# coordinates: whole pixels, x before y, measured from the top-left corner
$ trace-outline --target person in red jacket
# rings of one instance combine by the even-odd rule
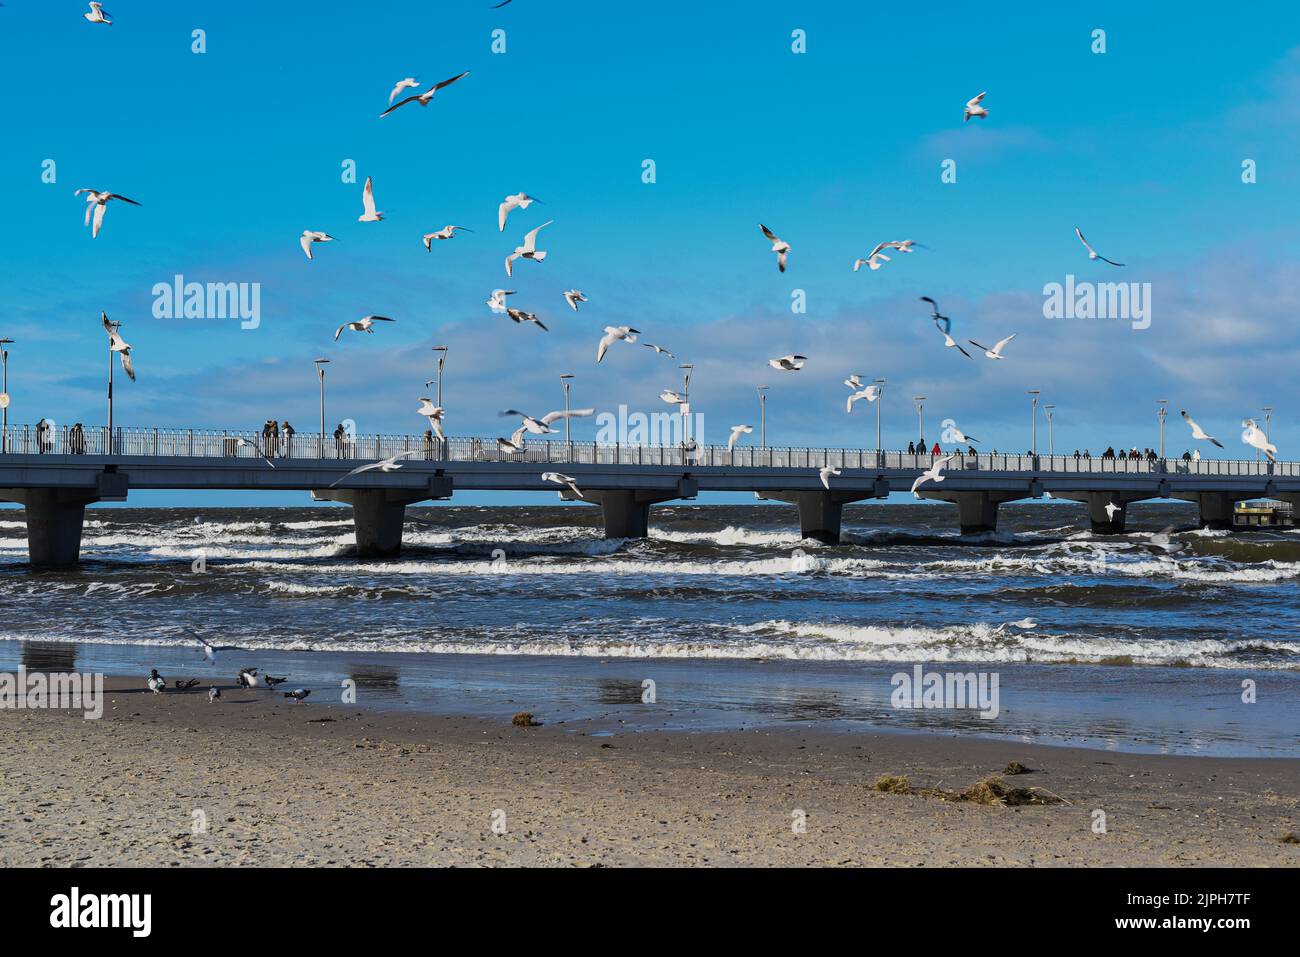
[[[941,450],[940,446],[937,441],[933,447],[931,451],[931,455],[936,457],[941,455]]]

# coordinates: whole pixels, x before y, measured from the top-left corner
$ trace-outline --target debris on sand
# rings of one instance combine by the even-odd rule
[[[1280,837],[1280,842],[1284,844],[1300,844],[1300,836],[1298,836],[1293,832],[1289,832]]]
[[[903,794],[910,794],[914,792],[909,784],[907,777],[896,775],[886,775],[878,778],[874,786],[875,790],[886,793]]]
[[[1034,770],[1027,767],[1018,761],[1012,760],[1008,764],[1002,773],[1005,775],[1015,775],[1031,773]]]
[[[535,720],[534,715],[530,712],[520,712],[513,715],[512,722],[513,726],[528,727],[533,727],[540,726],[541,722]]]
[[[936,787],[913,788],[905,776],[886,775],[878,778],[874,786],[875,790],[886,793],[925,796],[947,801],[972,803],[987,806],[1014,806],[1067,804],[1071,803],[1043,788],[1019,788],[1010,786],[998,775],[989,776],[963,791],[957,791]]]

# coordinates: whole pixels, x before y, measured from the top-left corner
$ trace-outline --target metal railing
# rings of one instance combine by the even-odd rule
[[[631,446],[572,441],[527,439],[523,451],[503,451],[495,438],[438,438],[418,435],[326,435],[301,433],[265,439],[259,431],[115,427],[111,441],[106,427],[59,427],[11,426],[3,436],[2,450],[9,455],[42,455],[137,456],[260,459],[263,454],[272,459],[373,461],[403,453],[422,452],[424,460],[452,462],[510,462],[560,466],[564,464],[785,469],[823,468],[920,470],[930,467],[938,457],[925,453],[855,449],[698,446]],[[1099,475],[1300,476],[1300,463],[1204,458],[1198,460],[983,453],[957,456],[945,465],[945,472],[974,471]]]

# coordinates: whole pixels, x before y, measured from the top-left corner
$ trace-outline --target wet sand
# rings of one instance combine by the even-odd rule
[[[154,697],[135,679],[112,679],[103,720],[50,711],[0,711],[0,746],[7,758],[0,786],[0,865],[338,865],[894,865],[1150,865],[1297,866],[1300,847],[1280,841],[1287,832],[1300,832],[1300,759],[1220,758],[1115,753],[943,735],[792,730],[648,731],[610,735],[585,721],[518,727],[493,719],[376,711],[225,688],[221,702],[207,703],[206,688]],[[1036,771],[1004,779],[1068,801],[1048,806],[999,807],[880,792],[872,786],[883,775],[906,775],[914,786],[962,790],[1015,760]],[[1093,832],[1096,810],[1106,814],[1106,834]],[[806,833],[791,827],[800,810],[806,815]]]

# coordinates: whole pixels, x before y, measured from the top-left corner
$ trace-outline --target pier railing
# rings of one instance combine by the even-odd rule
[[[527,439],[521,451],[503,450],[495,438],[452,437],[444,440],[422,435],[322,435],[312,432],[264,438],[260,431],[119,427],[110,435],[106,427],[53,426],[11,426],[0,438],[0,451],[12,455],[142,456],[211,458],[320,460],[325,459],[371,461],[419,451],[425,460],[455,462],[516,462],[555,466],[578,464],[782,469],[787,468],[928,469],[938,457],[923,453],[861,449],[738,446],[729,451],[725,446],[619,445],[577,441]],[[1199,460],[1057,455],[981,453],[955,456],[944,468],[948,472],[971,470],[999,472],[1089,474],[1156,474],[1222,476],[1300,476],[1300,462],[1270,463],[1266,460],[1203,458]]]

